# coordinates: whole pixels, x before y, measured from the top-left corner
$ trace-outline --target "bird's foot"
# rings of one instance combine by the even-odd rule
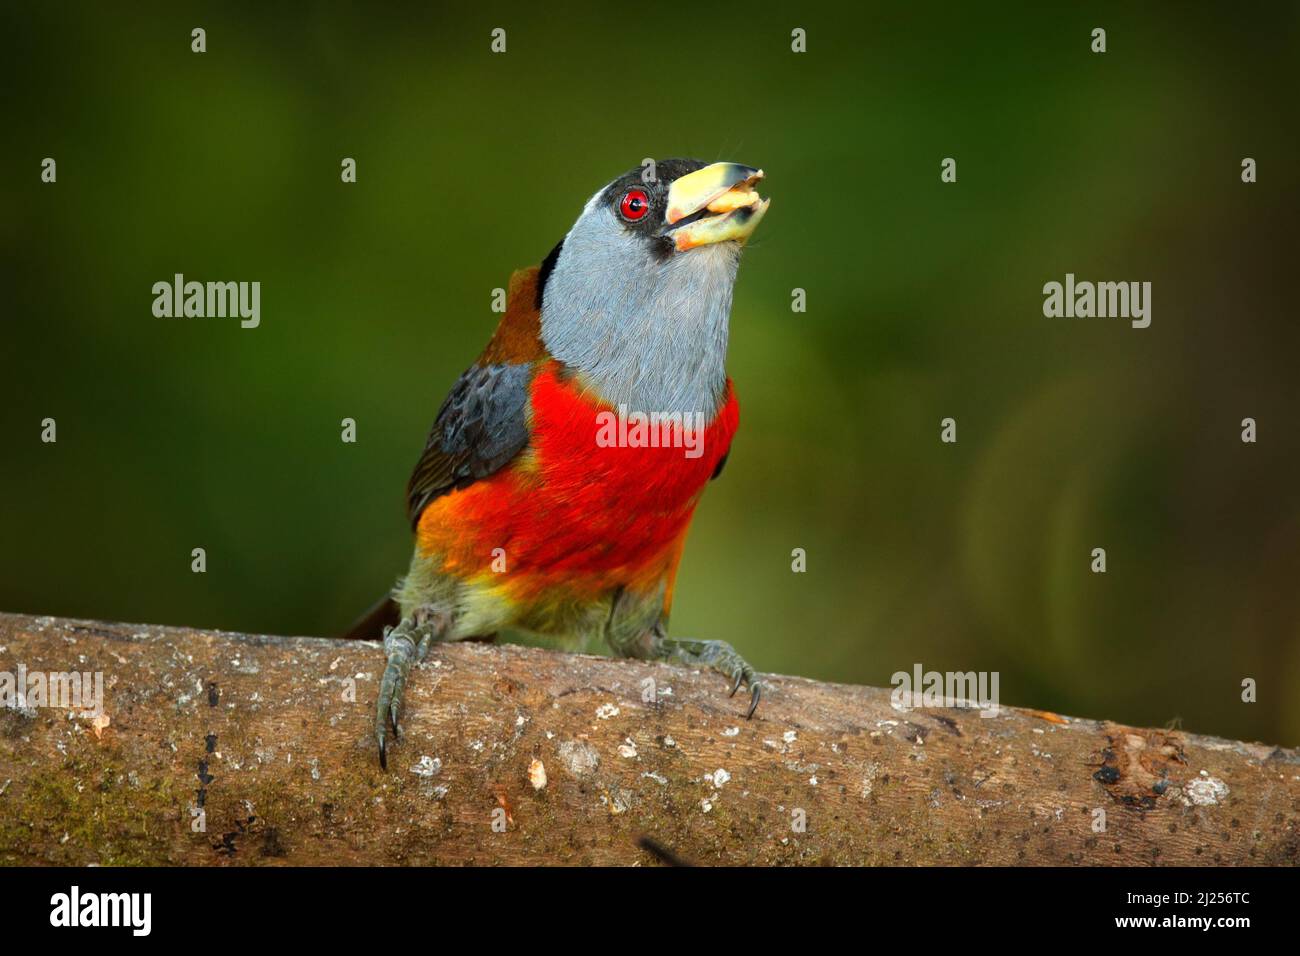
[[[376,736],[381,767],[386,770],[388,735],[390,727],[394,742],[400,740],[399,723],[401,716],[407,679],[412,665],[424,660],[432,644],[444,637],[450,627],[450,616],[443,612],[422,609],[411,616],[403,619],[396,628],[386,629],[383,643],[387,661],[379,691],[376,718]]]
[[[730,696],[734,696],[742,685],[751,691],[751,697],[746,716],[752,718],[766,685],[759,677],[758,672],[727,642],[716,640],[674,640],[664,639],[660,644],[664,659],[695,666],[705,666],[723,674],[733,681]]]

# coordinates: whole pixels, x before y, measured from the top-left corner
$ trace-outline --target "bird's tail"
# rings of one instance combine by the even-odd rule
[[[385,627],[396,627],[400,621],[400,612],[397,604],[390,596],[386,595],[373,604],[341,637],[341,639],[358,640],[383,640]]]

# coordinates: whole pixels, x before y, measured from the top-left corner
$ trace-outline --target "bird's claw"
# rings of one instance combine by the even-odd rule
[[[376,717],[376,734],[381,768],[387,770],[387,755],[388,733],[390,725],[394,742],[400,742],[400,715],[407,677],[417,652],[416,644],[401,626],[385,634],[384,647],[387,654],[387,661],[380,686]]]
[[[742,685],[751,689],[751,698],[746,714],[747,719],[751,719],[760,701],[765,686],[757,671],[740,656],[732,646],[722,641],[666,641],[670,656],[688,663],[707,666],[731,678],[733,682],[729,696],[734,696]]]
[[[379,691],[375,727],[381,768],[387,770],[387,751],[390,727],[393,742],[401,742],[400,722],[403,710],[406,685],[412,664],[425,659],[433,643],[444,639],[451,629],[452,617],[445,611],[430,607],[421,607],[410,617],[402,620],[397,627],[385,629],[383,643],[387,659]]]

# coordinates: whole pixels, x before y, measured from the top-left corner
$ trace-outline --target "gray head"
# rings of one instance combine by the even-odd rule
[[[547,258],[540,277],[541,337],[552,355],[580,373],[582,381],[607,403],[627,405],[630,410],[714,414],[721,399],[726,380],[725,363],[732,292],[742,246],[765,213],[769,203],[753,190],[763,171],[736,164],[673,159],[629,171],[593,196],[561,244]]]

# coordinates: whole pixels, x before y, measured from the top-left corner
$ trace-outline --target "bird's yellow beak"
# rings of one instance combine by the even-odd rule
[[[683,251],[703,245],[729,241],[745,242],[763,218],[770,201],[759,196],[753,187],[765,176],[762,170],[732,163],[715,163],[678,178],[669,187],[665,234],[673,239],[677,250]]]

